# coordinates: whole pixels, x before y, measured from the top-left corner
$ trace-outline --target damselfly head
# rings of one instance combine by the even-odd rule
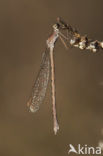
[[[60,26],[58,23],[54,24],[53,27],[54,31],[58,31],[58,30]]]

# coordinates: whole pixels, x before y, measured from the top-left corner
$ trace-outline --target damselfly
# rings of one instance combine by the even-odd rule
[[[57,120],[56,114],[55,99],[55,90],[54,73],[54,64],[53,53],[54,45],[56,41],[57,40],[59,35],[58,34],[59,31],[57,25],[55,25],[53,34],[48,38],[47,43],[47,47],[44,54],[41,65],[40,70],[38,74],[37,78],[34,84],[31,95],[27,104],[28,105],[31,112],[36,112],[39,108],[39,107],[43,100],[44,99],[47,87],[49,78],[49,74],[51,70],[51,75],[52,95],[53,109],[54,125],[54,131],[56,135],[58,128],[59,130],[59,126]]]

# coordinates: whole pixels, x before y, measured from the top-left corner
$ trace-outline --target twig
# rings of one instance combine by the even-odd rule
[[[82,50],[86,49],[92,51],[92,52],[96,52],[101,49],[103,49],[103,41],[93,40],[89,39],[86,35],[82,36],[81,36],[79,32],[78,34],[78,31],[74,29],[60,18],[58,16],[57,20],[57,24],[60,30],[67,30],[69,35],[69,37],[67,35],[67,37],[59,31],[59,34],[65,39],[69,41],[69,44],[75,47],[77,47],[81,49]],[[70,37],[70,39],[68,38]]]

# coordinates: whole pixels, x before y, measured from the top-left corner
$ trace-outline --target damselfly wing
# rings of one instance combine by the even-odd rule
[[[29,108],[31,112],[36,112],[39,108],[40,104],[42,103],[46,93],[48,83],[50,70],[50,64],[49,51],[47,48],[46,50],[43,54],[42,61],[40,68],[40,70],[37,77],[33,87],[32,90],[31,95],[27,103],[27,105]]]

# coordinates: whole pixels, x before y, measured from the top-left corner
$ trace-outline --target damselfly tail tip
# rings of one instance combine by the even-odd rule
[[[56,135],[59,129],[59,127],[58,122],[54,127],[54,134]]]

